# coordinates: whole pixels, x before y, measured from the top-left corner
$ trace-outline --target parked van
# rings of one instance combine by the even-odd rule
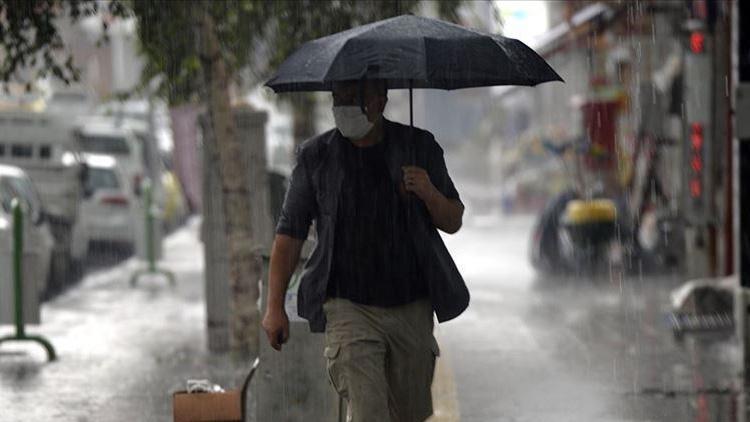
[[[73,134],[74,123],[70,117],[41,111],[11,110],[0,111],[0,163],[20,167],[29,176],[40,196],[44,215],[50,226],[55,242],[53,257],[53,270],[55,274],[68,275],[78,266],[85,254],[85,245],[75,243],[71,233],[78,222],[78,207],[82,192],[82,178],[84,170]],[[55,281],[64,283],[68,277],[58,277]]]

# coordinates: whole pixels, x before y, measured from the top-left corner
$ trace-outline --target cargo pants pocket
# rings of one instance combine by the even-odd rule
[[[342,374],[340,368],[339,369],[340,363],[339,361],[341,352],[341,346],[338,344],[331,344],[333,345],[326,346],[324,350],[324,355],[326,359],[326,370],[329,382],[337,393],[343,397],[347,397],[345,386],[345,384],[341,378]]]
[[[430,371],[431,376],[430,379],[430,385],[433,383],[436,366],[437,359],[441,354],[439,346],[433,335],[430,342],[430,356],[432,365]]]

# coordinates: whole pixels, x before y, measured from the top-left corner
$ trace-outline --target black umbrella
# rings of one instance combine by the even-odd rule
[[[461,88],[502,85],[514,85],[533,86],[543,82],[564,80],[536,53],[519,40],[487,34],[443,21],[410,15],[403,15],[350,29],[305,43],[281,64],[275,75],[265,84],[277,93],[296,91],[330,91],[334,82],[367,79],[384,79],[390,89],[408,88],[410,92],[410,121],[413,126],[412,88],[431,88],[451,90]]]

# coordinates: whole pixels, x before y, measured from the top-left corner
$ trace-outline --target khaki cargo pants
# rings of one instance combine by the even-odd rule
[[[386,308],[360,305],[344,299],[332,298],[325,301],[324,310],[327,319],[325,356],[330,381],[335,389],[348,403],[349,421],[354,422],[422,422],[433,413],[431,391],[436,358],[440,353],[433,335],[433,312],[429,300],[421,300],[406,305]]]

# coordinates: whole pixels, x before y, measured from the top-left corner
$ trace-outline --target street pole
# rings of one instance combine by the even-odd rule
[[[0,343],[12,341],[29,341],[38,343],[46,350],[49,362],[57,359],[55,350],[51,343],[45,338],[41,336],[31,335],[27,335],[25,329],[24,306],[24,277],[23,272],[24,266],[23,262],[24,254],[24,217],[21,204],[18,198],[13,198],[11,205],[12,212],[13,232],[13,248],[12,252],[13,256],[12,273],[13,277],[15,323],[16,333],[13,335],[8,335],[0,338]],[[30,294],[37,294],[33,290]]]
[[[155,228],[155,217],[158,212],[153,200],[153,189],[150,180],[146,179],[142,184],[144,199],[144,232],[143,232],[145,248],[146,268],[136,270],[130,280],[131,286],[135,286],[139,278],[145,275],[164,275],[172,286],[175,284],[175,276],[171,271],[157,267],[156,263],[157,259]]]
[[[736,196],[735,207],[735,264],[739,281],[739,290],[736,296],[735,311],[737,334],[742,350],[742,358],[740,374],[741,389],[738,402],[738,421],[743,422],[748,420],[746,408],[746,394],[748,383],[748,368],[750,363],[748,323],[748,306],[750,294],[750,211],[750,139],[750,32],[747,27],[743,33],[740,26],[742,22],[750,22],[750,5],[743,1],[734,1],[732,13],[733,77],[736,86],[734,106],[735,116],[734,126],[735,142],[734,179]]]
[[[736,51],[737,55],[737,73],[738,81],[736,94],[735,123],[737,150],[737,170],[736,177],[738,194],[739,210],[744,210],[745,212],[738,212],[739,218],[738,236],[739,268],[740,285],[744,288],[750,288],[750,212],[746,212],[750,208],[750,148],[750,87],[750,29],[742,32],[737,25]],[[750,22],[750,6],[747,2],[737,1],[735,3],[737,10],[736,22]]]

